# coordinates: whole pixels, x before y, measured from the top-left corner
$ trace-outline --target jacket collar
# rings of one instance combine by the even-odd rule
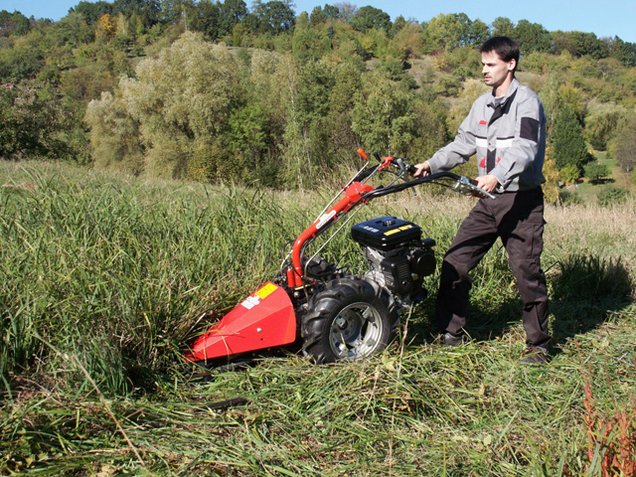
[[[519,86],[519,81],[514,77],[506,93],[500,103],[500,107],[504,107],[511,97],[513,97]],[[487,105],[495,109],[495,97],[491,92]]]

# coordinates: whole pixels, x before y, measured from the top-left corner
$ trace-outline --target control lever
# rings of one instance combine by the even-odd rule
[[[496,199],[495,195],[492,194],[481,188],[477,186],[477,182],[465,176],[460,176],[455,185],[453,189],[461,193],[475,195],[483,197],[487,197],[491,199]]]

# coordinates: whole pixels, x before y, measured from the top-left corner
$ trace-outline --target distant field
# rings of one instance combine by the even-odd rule
[[[636,272],[636,204],[632,201],[610,209],[588,204],[548,209],[543,265],[549,281],[555,357],[547,367],[528,367],[517,364],[524,338],[514,281],[502,248],[495,247],[474,273],[470,332],[474,340],[451,351],[433,343],[432,298],[404,318],[402,336],[380,355],[363,362],[316,367],[296,354],[272,356],[246,369],[205,373],[182,366],[178,350],[198,331],[276,273],[285,246],[321,209],[333,190],[282,192],[135,179],[62,164],[0,162],[0,475],[66,475],[393,476],[601,476],[604,468],[616,475],[633,464],[636,447],[636,310],[633,303]],[[377,201],[357,214],[360,220],[382,214],[402,215],[420,224],[436,242],[440,258],[474,200],[429,189],[415,197],[407,193]],[[364,266],[355,245],[343,234],[327,251],[327,257],[357,268]],[[434,293],[437,273],[426,282]]]

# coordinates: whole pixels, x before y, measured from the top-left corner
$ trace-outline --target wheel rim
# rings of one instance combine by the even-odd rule
[[[358,302],[349,305],[342,309],[332,322],[329,334],[329,344],[337,359],[354,359],[367,356],[375,351],[382,335],[384,323],[378,310],[369,303]]]

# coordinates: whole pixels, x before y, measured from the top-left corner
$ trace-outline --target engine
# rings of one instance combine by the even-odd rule
[[[417,224],[390,216],[382,216],[354,225],[351,231],[352,238],[361,245],[369,265],[369,271],[365,274],[366,278],[389,290],[401,302],[417,302],[423,300],[426,296],[426,291],[422,286],[423,278],[434,273],[436,266],[434,252],[432,248],[435,244],[434,240],[430,238],[422,239],[422,230]]]

